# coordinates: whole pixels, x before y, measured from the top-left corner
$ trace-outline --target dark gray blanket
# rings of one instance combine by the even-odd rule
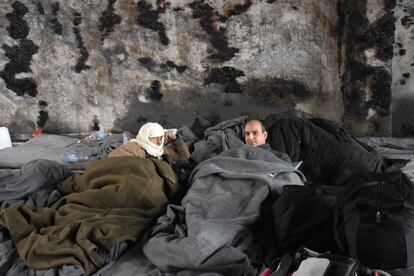
[[[339,136],[333,135],[334,130],[328,131],[315,125],[311,120],[294,117],[281,118],[269,115],[265,121],[268,134],[268,142],[273,150],[287,153],[293,162],[303,162],[300,168],[308,180],[311,182],[334,186],[344,186],[355,175],[373,172],[382,172],[386,170],[387,166],[382,158],[378,154],[368,147],[363,146],[361,142],[351,138],[347,139],[345,133]],[[322,124],[328,128],[326,123]]]
[[[362,142],[374,148],[374,150],[384,158],[410,160],[402,169],[402,170],[409,178],[414,183],[414,137],[410,138],[401,138],[379,137],[365,137],[363,138],[357,138]]]
[[[207,129],[206,130],[204,139],[199,141],[194,144],[194,150],[192,153],[191,158],[197,163],[219,154],[230,149],[237,148],[245,143],[243,141],[244,125],[246,124],[247,116],[242,117],[226,121],[225,121]]]
[[[37,207],[42,207],[49,206],[60,197],[60,193],[56,189],[55,193],[51,192],[56,188],[52,185],[66,178],[71,175],[68,167],[53,161],[40,159],[32,161],[23,166],[21,169],[15,170],[0,170],[0,208],[8,207],[12,203],[24,201]]]
[[[257,222],[261,214],[261,207],[264,201],[271,195],[281,193],[283,185],[304,185],[305,180],[301,172],[295,170],[292,165],[277,158],[273,153],[259,148],[244,145],[238,148],[223,153],[219,156],[213,157],[199,164],[195,169],[191,177],[191,186],[187,194],[182,201],[182,206],[168,205],[167,214],[159,218],[158,223],[153,229],[152,236],[144,246],[143,251],[150,261],[165,272],[190,271],[194,273],[205,272],[214,272],[226,275],[237,275],[243,273],[256,273],[252,270],[249,258],[244,251],[249,247],[252,240],[252,233],[249,229]]]

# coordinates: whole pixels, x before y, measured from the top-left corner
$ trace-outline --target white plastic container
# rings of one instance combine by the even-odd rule
[[[12,147],[12,143],[10,138],[10,134],[9,133],[8,128],[4,127],[0,127],[0,150],[5,148]]]
[[[173,133],[171,134],[176,135],[177,131],[177,128],[172,128],[170,129],[164,129],[164,132],[169,133]]]

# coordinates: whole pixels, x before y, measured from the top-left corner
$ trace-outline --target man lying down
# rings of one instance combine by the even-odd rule
[[[257,254],[254,243],[259,225],[259,221],[263,221],[263,206],[267,204],[269,199],[278,197],[285,185],[304,185],[305,179],[302,173],[293,167],[288,156],[271,150],[265,145],[266,133],[263,131],[259,120],[248,121],[245,128],[246,132],[245,140],[247,145],[227,151],[201,162],[194,170],[190,178],[191,186],[180,205],[168,205],[166,214],[158,219],[157,225],[151,230],[151,236],[144,246],[143,250],[148,259],[161,270],[167,272],[186,272],[190,273],[212,272],[224,275],[256,275],[257,269],[251,263],[251,255]],[[268,243],[272,240],[268,236]]]
[[[43,189],[47,185],[54,186],[63,196],[50,206],[46,205],[18,203],[12,204],[7,208],[0,209],[0,226],[6,228],[13,240],[19,255],[30,268],[38,269],[37,275],[50,273],[46,270],[72,264],[71,275],[90,275],[109,261],[105,253],[127,241],[135,241],[142,238],[144,232],[155,223],[156,218],[165,212],[166,205],[173,198],[180,188],[176,175],[167,161],[187,159],[190,154],[184,143],[173,134],[165,134],[163,128],[158,123],[148,123],[141,128],[136,139],[113,153],[111,158],[96,161],[86,168],[84,174],[76,174],[55,185],[53,184],[68,176],[63,165],[50,161],[46,163],[57,164],[56,172],[51,172],[51,168],[36,167],[38,162],[28,164],[34,172],[43,171],[45,175],[50,174],[55,177],[44,177],[45,183],[39,183],[35,185]],[[19,183],[26,184],[19,180],[28,180],[25,173],[16,173],[0,178],[11,185],[0,185],[8,192],[12,183],[15,191]],[[174,140],[172,149],[168,150],[164,149],[164,139]],[[10,267],[4,260],[10,252],[0,251],[1,264]],[[25,197],[30,197],[31,193],[21,193]],[[0,271],[8,271],[4,267],[0,267]],[[21,271],[14,274],[25,274]]]

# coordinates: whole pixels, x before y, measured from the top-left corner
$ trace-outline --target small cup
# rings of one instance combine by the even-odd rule
[[[171,134],[176,135],[177,131],[177,129],[176,128],[173,128],[169,129],[164,129],[164,132],[169,133],[173,133]]]

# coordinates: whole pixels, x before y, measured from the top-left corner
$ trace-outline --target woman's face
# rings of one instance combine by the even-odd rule
[[[160,136],[156,137],[149,137],[148,139],[154,144],[158,146],[162,145],[163,140],[162,142],[162,140],[163,136]]]

